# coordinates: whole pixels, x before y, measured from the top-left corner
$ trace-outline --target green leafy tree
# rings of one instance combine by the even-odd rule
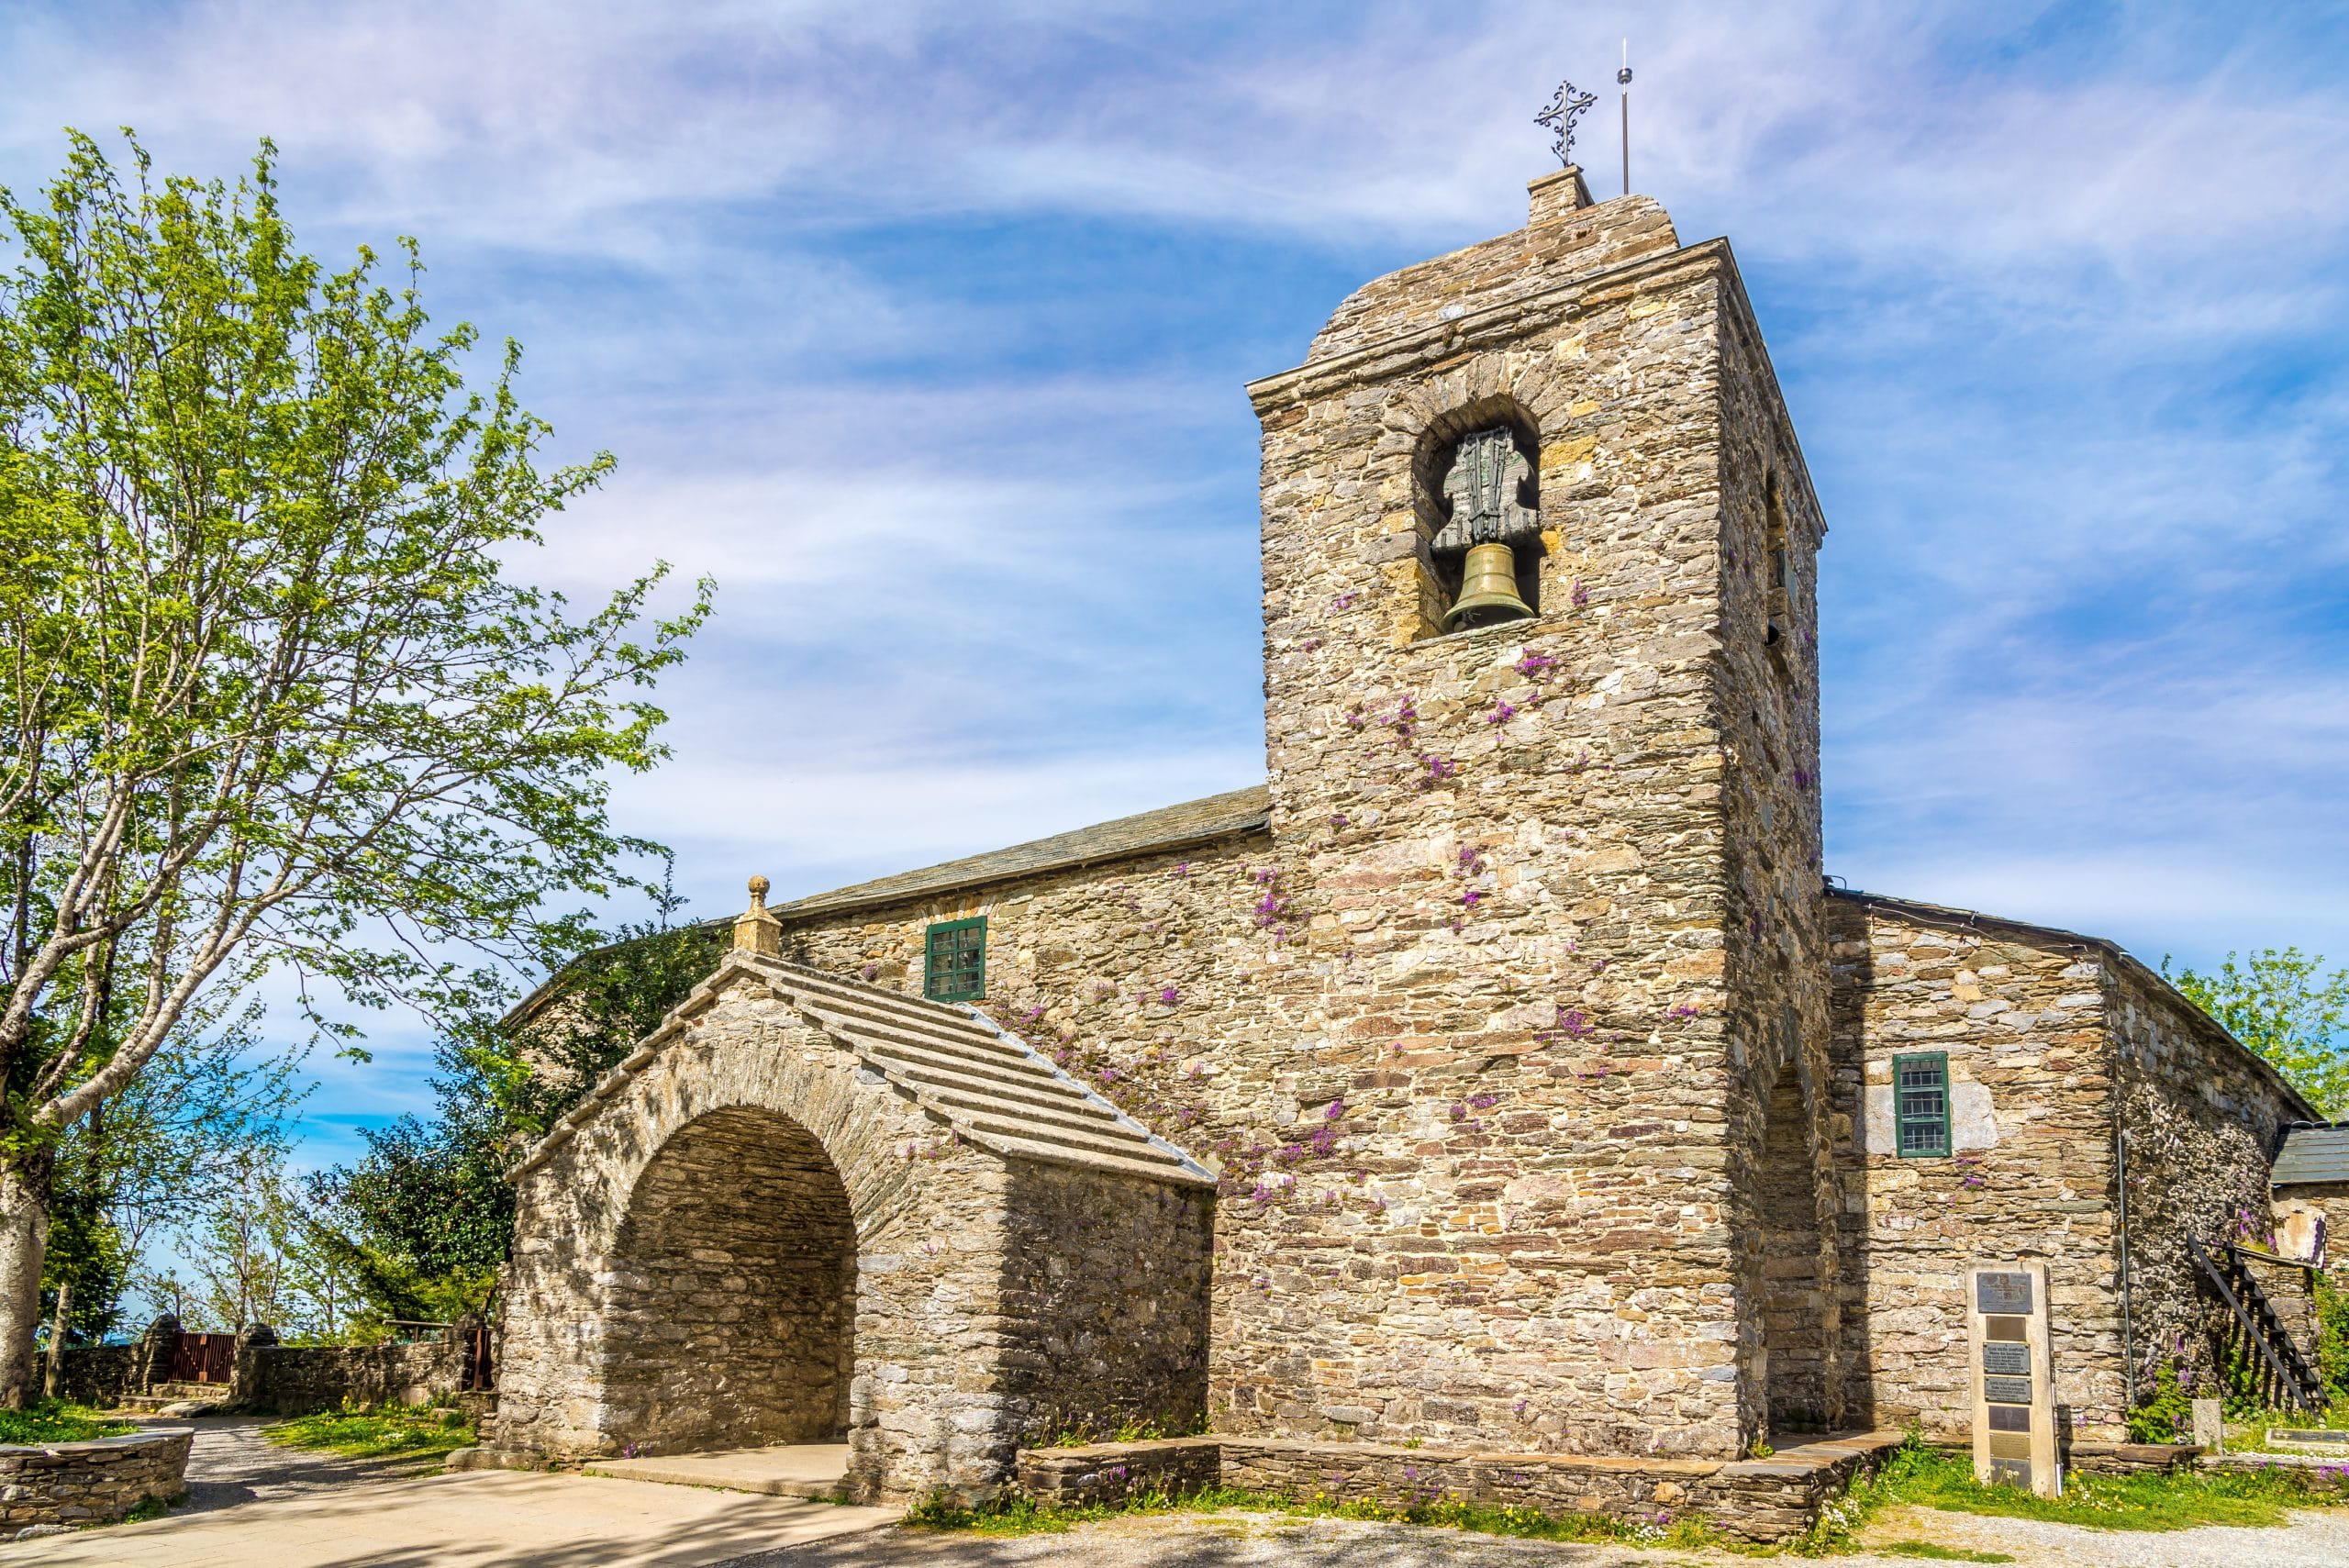
[[[673,925],[681,903],[663,882],[651,920],[621,928],[612,940],[554,966],[551,981],[523,1008],[467,1041],[467,1058],[507,1136],[533,1140],[575,1106],[597,1081],[659,1026],[669,1011],[715,970],[730,940],[728,931],[707,924]]]
[[[191,1269],[195,1311],[189,1329],[234,1332],[256,1322],[276,1327],[286,1319],[293,1255],[300,1241],[304,1217],[285,1180],[281,1156],[257,1151],[219,1190],[194,1227],[185,1259]]]
[[[167,1314],[185,1324],[194,1311],[197,1290],[175,1269],[150,1270],[134,1267],[128,1293],[142,1313],[138,1325],[142,1328],[156,1316]]]
[[[161,1051],[128,1086],[71,1129],[61,1147],[54,1188],[61,1206],[67,1192],[83,1192],[100,1207],[131,1255],[138,1255],[151,1238],[189,1222],[209,1207],[223,1189],[239,1181],[253,1157],[282,1158],[289,1150],[298,1108],[314,1086],[301,1073],[305,1052],[297,1048],[266,1054],[247,1029],[239,1027]]]
[[[586,614],[503,574],[556,511],[600,480],[610,459],[541,470],[547,427],[518,406],[511,342],[483,388],[465,380],[473,330],[430,331],[413,243],[391,283],[370,250],[339,272],[300,251],[278,206],[268,142],[238,185],[153,179],[135,140],[128,179],[89,139],[74,134],[65,169],[37,203],[0,193],[0,1406],[28,1397],[57,1149],[72,1127],[128,1089],[173,1042],[203,1036],[266,971],[291,970],[317,1028],[349,1041],[357,1032],[339,1005],[462,1010],[479,984],[445,954],[469,948],[518,965],[562,942],[578,920],[547,912],[573,894],[607,897],[628,850],[605,811],[610,774],[664,756],[648,689],[708,612],[707,583],[672,617],[651,616],[660,568]]]
[[[253,1323],[266,1323],[287,1343],[340,1343],[362,1325],[369,1307],[356,1272],[340,1248],[330,1218],[317,1211],[285,1168],[285,1154],[280,1149],[258,1149],[236,1165],[232,1178],[214,1184],[207,1206],[178,1234],[180,1261],[189,1271],[190,1286],[181,1294],[179,1309],[189,1327],[234,1331]]]
[[[121,1301],[129,1278],[132,1251],[90,1185],[76,1184],[64,1187],[52,1207],[51,1226],[45,1262],[41,1309],[55,1344],[61,1330],[64,1343],[95,1342],[117,1326]]]
[[[2162,969],[2182,993],[2279,1071],[2321,1115],[2331,1120],[2349,1117],[2349,969],[2324,973],[2322,956],[2304,956],[2297,947],[2252,952],[2240,967],[2232,951],[2216,971],[2207,974],[2185,968],[2171,975],[2166,956]]]
[[[348,1342],[364,1321],[368,1305],[354,1272],[335,1243],[335,1234],[317,1216],[306,1210],[289,1245],[284,1279],[284,1322],[274,1325],[284,1341],[297,1344],[336,1344]]]
[[[651,920],[620,928],[612,940],[551,966],[556,976],[529,1008],[511,1018],[478,1018],[440,1045],[432,1117],[402,1117],[386,1127],[361,1131],[368,1149],[362,1160],[313,1178],[312,1205],[340,1220],[340,1243],[363,1293],[382,1317],[440,1318],[485,1308],[496,1269],[508,1256],[515,1220],[514,1191],[504,1176],[526,1147],[565,1113],[716,966],[726,944],[723,933],[700,926],[670,924],[681,905],[663,881]]]

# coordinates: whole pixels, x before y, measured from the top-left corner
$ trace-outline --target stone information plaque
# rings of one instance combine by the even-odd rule
[[[1987,1315],[2027,1315],[2032,1312],[2034,1295],[2032,1276],[2027,1273],[2004,1271],[1979,1273],[1975,1277],[1976,1311]]]
[[[1986,1376],[2016,1377],[2028,1378],[2031,1369],[2027,1344],[2017,1340],[1990,1340],[1983,1345],[1982,1369]]]
[[[2045,1277],[2043,1264],[1970,1265],[1965,1278],[1976,1475],[1984,1483],[2017,1485],[2051,1498],[2061,1495],[2061,1475],[2056,1443]]]

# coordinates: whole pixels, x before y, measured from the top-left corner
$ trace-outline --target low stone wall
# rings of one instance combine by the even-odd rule
[[[346,1399],[362,1407],[426,1404],[436,1397],[459,1396],[463,1382],[463,1345],[453,1339],[415,1343],[298,1347],[260,1342],[239,1345],[230,1381],[211,1394],[237,1408],[295,1415],[340,1407]],[[117,1406],[162,1386],[149,1370],[144,1345],[70,1347],[63,1357],[62,1385],[66,1397],[102,1407]],[[476,1415],[487,1396],[474,1396],[472,1407]]]
[[[1020,1451],[1018,1474],[1021,1488],[1041,1502],[1064,1506],[1109,1503],[1158,1490],[1179,1495],[1216,1484],[1297,1497],[1319,1495],[1402,1508],[1445,1499],[1534,1508],[1552,1515],[1588,1514],[1642,1523],[1696,1518],[1733,1539],[1755,1542],[1783,1541],[1809,1529],[1827,1502],[1900,1440],[1897,1433],[1880,1432],[1804,1443],[1765,1460],[1731,1462],[1474,1452],[1378,1445],[1214,1436]]]
[[[0,1445],[0,1538],[11,1538],[46,1527],[72,1527],[117,1521],[147,1497],[174,1500],[186,1493],[184,1476],[194,1433],[186,1429],[173,1429],[40,1447]]]
[[[272,1346],[250,1351],[250,1368],[241,1356],[232,1396],[239,1407],[289,1415],[338,1408],[346,1399],[362,1407],[425,1404],[437,1396],[456,1394],[461,1385],[459,1344],[443,1340],[405,1344],[303,1347]]]
[[[2109,1443],[2079,1441],[2066,1445],[2064,1455],[2065,1472],[2116,1476],[2190,1470],[2204,1450],[2195,1444],[2139,1443]]]
[[[1041,1502],[1062,1506],[1117,1502],[1131,1496],[1158,1493],[1181,1496],[1220,1483],[1223,1438],[1204,1436],[1019,1451],[1016,1473],[1020,1488]]]
[[[120,1405],[128,1396],[142,1392],[143,1347],[139,1344],[69,1347],[64,1351],[61,1371],[61,1392],[65,1399],[103,1408]]]

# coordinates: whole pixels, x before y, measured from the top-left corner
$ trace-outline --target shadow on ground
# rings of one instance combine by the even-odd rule
[[[254,1502],[311,1495],[362,1485],[440,1473],[440,1455],[398,1455],[362,1459],[272,1445],[260,1434],[271,1418],[208,1417],[179,1421],[146,1421],[144,1425],[193,1427],[197,1435],[187,1471],[189,1496],[173,1512],[202,1512]]]

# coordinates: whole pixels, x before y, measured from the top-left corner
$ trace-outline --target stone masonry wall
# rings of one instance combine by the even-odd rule
[[[2268,1171],[2288,1123],[2315,1117],[2274,1072],[2152,973],[2131,962],[2106,967],[2103,997],[2121,1053],[2121,1114],[2127,1136],[2129,1265],[2139,1388],[2149,1394],[2156,1369],[2175,1362],[2198,1388],[2216,1374],[2221,1348],[2237,1336],[2232,1316],[2199,1278],[2184,1243],[2191,1236],[2215,1255],[2219,1243],[2238,1239],[2265,1249],[2269,1237]],[[2313,1362],[2311,1288],[2305,1270],[2254,1263],[2254,1276],[2287,1323],[2300,1328],[2300,1351]]]
[[[1856,895],[1831,896],[1836,979],[1835,1140],[1844,1162],[1845,1346],[1848,1398],[1855,1418],[1886,1427],[1915,1419],[1935,1439],[1968,1439],[1971,1413],[1963,1277],[1967,1262],[2040,1259],[2048,1265],[2055,1401],[2073,1435],[2110,1440],[2125,1435],[2121,1322],[2113,1210],[2113,1106],[2100,953],[2089,943]],[[1895,1151],[1891,1064],[1896,1052],[1946,1051],[1954,1110],[1951,1157],[1902,1159]]]
[[[1209,1280],[1214,1205],[1210,1194],[1068,1167],[1028,1163],[1012,1169],[1002,1302],[1007,1351],[1005,1392],[1025,1445],[1042,1444],[1070,1433],[1108,1437],[1128,1429],[1170,1434],[1198,1430],[1207,1411]]]
[[[440,1339],[417,1343],[339,1346],[266,1346],[249,1351],[250,1375],[239,1379],[232,1393],[238,1406],[289,1415],[340,1408],[347,1401],[369,1408],[389,1405],[421,1405],[460,1392],[462,1348],[451,1340]]]
[[[1731,1103],[1731,1253],[1742,1262],[1739,1381],[1746,1431],[1842,1425],[1836,1168],[1829,1117],[1828,957],[1822,895],[1815,559],[1826,529],[1751,308],[1732,270],[1726,272],[1720,317],[1720,541],[1716,555],[1722,640],[1715,707],[1726,741],[1720,783],[1730,900],[1725,1041],[1734,1089]]]
[[[711,1111],[672,1137],[641,1174],[618,1240],[608,1302],[615,1319],[631,1326],[606,1374],[616,1426],[643,1452],[845,1440],[856,1287],[856,1240],[848,1195],[829,1157],[807,1128],[770,1110],[738,1107]]]
[[[43,1527],[74,1528],[119,1521],[138,1504],[150,1497],[172,1500],[185,1495],[184,1471],[193,1440],[193,1431],[181,1428],[39,1447],[0,1446],[0,1540]]]
[[[366,1407],[396,1404],[422,1404],[460,1392],[462,1348],[451,1340],[438,1340],[410,1344],[254,1347],[243,1352],[238,1373],[226,1393],[239,1407],[290,1415],[338,1408],[347,1400]],[[65,1397],[104,1407],[145,1392],[143,1345],[68,1347],[63,1379]]]
[[[1598,1516],[1657,1529],[1683,1519],[1698,1520],[1732,1538],[1752,1542],[1783,1541],[1813,1525],[1826,1503],[1897,1441],[1896,1434],[1877,1433],[1842,1442],[1815,1442],[1784,1458],[1738,1462],[1584,1457],[1217,1437],[1025,1451],[1019,1457],[1020,1486],[1039,1500],[1064,1507],[1106,1504],[1151,1493],[1179,1496],[1218,1485],[1297,1499],[1358,1500],[1400,1509],[1447,1500],[1531,1510],[1556,1518]]]
[[[129,1395],[144,1392],[139,1380],[144,1368],[143,1347],[138,1344],[117,1345],[67,1346],[61,1370],[61,1394],[66,1399],[104,1408],[116,1406]]]

